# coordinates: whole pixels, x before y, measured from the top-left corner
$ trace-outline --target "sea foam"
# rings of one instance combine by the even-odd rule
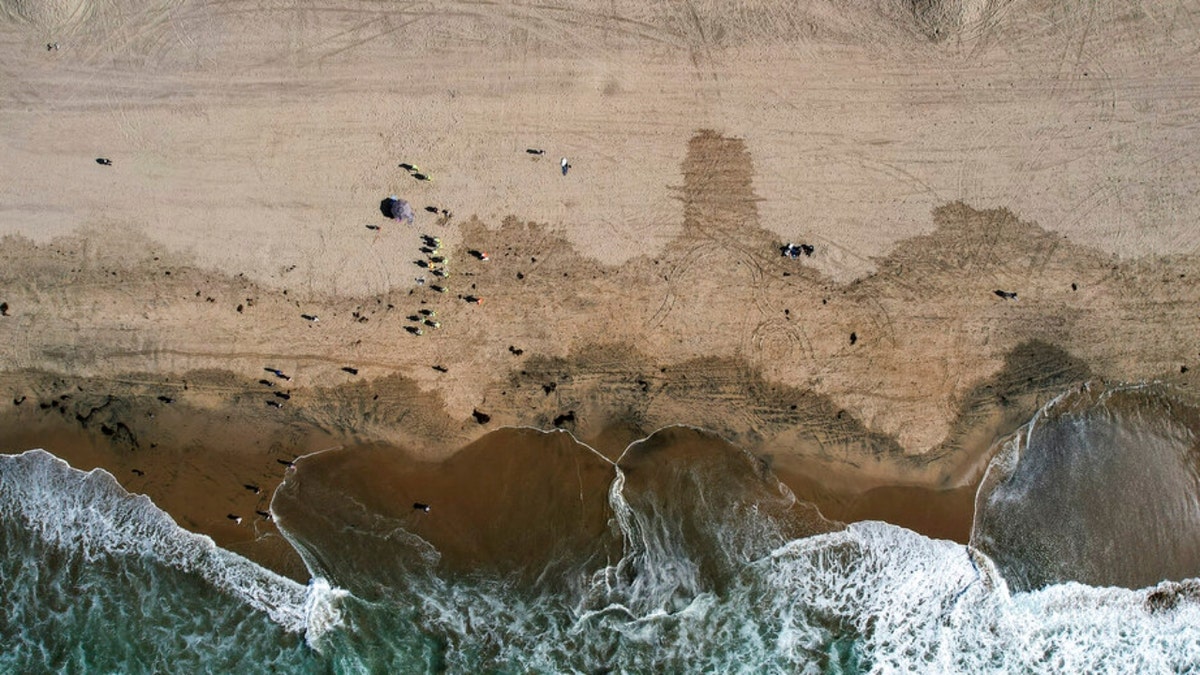
[[[100,468],[84,473],[44,450],[31,450],[18,455],[0,455],[0,519],[18,522],[51,547],[77,553],[90,563],[102,557],[134,557],[200,576],[215,588],[266,615],[286,631],[305,634],[314,644],[324,632],[338,624],[337,603],[342,594],[319,579],[306,586],[281,576],[231,552],[217,547],[211,538],[183,530],[166,513],[156,507],[147,496],[128,493],[112,475]]]

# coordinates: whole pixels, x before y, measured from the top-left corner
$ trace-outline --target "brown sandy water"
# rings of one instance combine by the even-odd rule
[[[607,488],[613,477],[613,464],[562,432],[544,432],[528,429],[499,429],[442,462],[416,462],[409,453],[390,445],[363,445],[320,453],[297,460],[271,504],[278,521],[294,535],[317,568],[333,581],[353,584],[355,579],[371,579],[386,587],[402,587],[408,577],[435,563],[451,573],[512,572],[535,580],[549,565],[576,569],[616,552],[608,527]]]
[[[1140,588],[1166,580],[1182,580],[1200,575],[1200,406],[1191,392],[1156,384],[1119,387],[1091,383],[1062,395],[1019,431],[1008,438],[986,474],[977,497],[972,543],[995,560],[1014,589],[1026,590],[1066,581]]]
[[[442,462],[414,461],[411,451],[376,444],[348,447],[301,458],[294,464],[271,505],[278,520],[319,573],[360,593],[403,587],[433,569],[454,576],[484,574],[552,587],[618,561],[630,549],[657,560],[684,560],[695,566],[693,582],[702,588],[718,588],[737,572],[737,560],[756,559],[790,540],[839,529],[841,525],[823,518],[815,506],[797,499],[762,460],[714,435],[694,428],[668,427],[628,446],[615,463],[565,432],[506,427],[489,434]],[[370,589],[361,588],[364,578],[374,583]]]
[[[285,464],[300,455],[340,445],[344,438],[314,426],[296,426],[285,421],[257,418],[254,413],[263,400],[254,396],[255,409],[236,404],[213,407],[189,403],[186,397],[203,388],[203,383],[186,392],[159,384],[157,389],[179,398],[168,404],[151,395],[131,394],[126,386],[92,380],[54,381],[34,376],[25,378],[27,397],[19,406],[10,404],[0,425],[0,452],[13,454],[36,448],[45,449],[83,471],[100,468],[110,472],[128,491],[147,495],[183,528],[212,537],[219,546],[240,553],[271,569],[303,582],[309,576],[295,552],[280,536],[269,515],[270,498],[283,476]]]
[[[415,390],[387,379],[332,388],[293,388],[283,410],[269,410],[264,403],[275,390],[228,372],[192,373],[184,379],[134,375],[116,379],[63,377],[30,371],[6,375],[3,382],[14,398],[0,421],[0,451],[15,453],[40,446],[83,470],[104,467],[132,492],[146,494],[185,528],[214,537],[217,543],[300,580],[308,575],[265,513],[290,461],[317,451],[342,448],[305,458],[299,509],[318,529],[337,528],[339,517],[359,528],[367,514],[391,522],[432,544],[450,570],[533,570],[550,558],[574,569],[620,550],[620,538],[609,527],[613,515],[608,493],[619,457],[631,500],[652,500],[654,511],[685,523],[697,494],[718,513],[736,511],[738,501],[752,498],[788,537],[821,530],[823,519],[779,489],[778,480],[834,521],[877,519],[912,527],[922,533],[965,541],[971,516],[970,499],[943,500],[944,491],[903,487],[895,499],[879,477],[835,475],[814,464],[804,474],[748,453],[717,436],[682,427],[665,429],[651,436],[630,419],[607,424],[583,445],[564,431],[545,433],[528,428],[500,428],[438,461],[441,451],[374,441],[366,426],[342,423],[358,414],[376,424],[403,424]],[[304,521],[282,500],[277,512],[291,524]],[[412,509],[417,502],[431,505],[429,514]]]
[[[794,470],[778,470],[779,478],[800,499],[817,506],[824,516],[832,520],[848,523],[869,520],[879,520],[910,529],[929,537],[966,543],[970,537],[978,479],[962,487],[939,489],[908,485],[883,485],[860,491],[841,490],[821,483],[818,471],[814,466],[811,473],[804,473]]]
[[[184,381],[131,377],[116,381],[29,373],[4,380],[15,396],[0,425],[0,451],[11,453],[42,447],[84,470],[102,466],[132,492],[146,494],[187,529],[212,536],[217,543],[299,580],[310,574],[271,520],[272,496],[291,462],[304,455],[273,505],[312,564],[336,580],[340,571],[384,585],[400,582],[413,567],[456,574],[500,574],[546,585],[614,562],[638,531],[697,564],[697,578],[719,583],[729,568],[727,552],[751,557],[761,548],[862,520],[882,520],[931,537],[966,543],[981,522],[984,528],[976,543],[1031,587],[1069,579],[1140,586],[1165,578],[1186,578],[1196,567],[1196,544],[1182,535],[1197,518],[1193,438],[1200,424],[1184,388],[1112,390],[1096,383],[1069,398],[1068,413],[1045,416],[1038,431],[1066,441],[1041,442],[1016,474],[994,473],[982,517],[976,508],[976,489],[995,445],[978,427],[1004,428],[1013,422],[993,419],[964,432],[955,444],[970,456],[937,487],[898,481],[866,463],[853,472],[815,459],[751,453],[720,436],[688,427],[668,427],[648,436],[634,421],[610,424],[583,444],[567,432],[502,427],[438,461],[428,449],[382,443],[318,422],[405,404],[407,389],[390,390],[391,380],[339,388],[293,389],[285,408],[261,415],[272,389],[223,373],[193,373]],[[753,537],[739,541],[725,525],[735,520],[762,525]],[[386,575],[373,569],[378,560],[397,559]],[[1126,550],[1150,551],[1147,558],[1124,558]],[[1018,358],[1038,364],[1045,349]],[[621,502],[638,517],[622,522]],[[1062,457],[1045,452],[1058,447],[1074,449]],[[1160,493],[1162,503],[1145,501],[1145,495]],[[992,386],[1006,388],[1003,371]],[[611,491],[619,476],[619,500]]]
[[[1031,587],[1071,579],[1136,587],[1194,574],[1200,550],[1187,533],[1200,526],[1195,442],[1200,416],[1186,390],[1161,386],[1110,389],[1097,382],[1071,394],[1039,418],[1031,448],[1007,448],[978,498],[988,511],[980,514],[975,501],[981,474],[962,473],[948,489],[892,482],[865,467],[858,476],[823,464],[749,453],[714,434],[687,427],[668,427],[637,441],[642,431],[635,423],[612,424],[585,445],[566,432],[504,427],[489,433],[441,461],[424,460],[425,450],[362,441],[318,427],[294,410],[268,423],[257,414],[258,390],[229,394],[229,403],[204,404],[205,380],[195,378],[171,403],[109,383],[26,378],[31,397],[8,408],[0,432],[0,453],[45,448],[80,469],[105,468],[131,492],[147,494],[185,528],[211,536],[218,544],[299,580],[310,574],[269,517],[272,508],[313,564],[333,579],[349,569],[347,577],[399,584],[414,567],[457,574],[484,573],[549,584],[618,560],[631,531],[662,538],[656,545],[686,552],[705,580],[723,579],[725,548],[738,549],[721,522],[762,522],[771,532],[752,541],[780,543],[862,520],[882,520],[928,536],[966,543],[978,529],[975,543],[1013,574],[1013,584]],[[973,465],[983,467],[999,445],[975,447]],[[643,520],[621,525],[620,502]],[[398,562],[382,575],[373,567],[387,558]],[[619,499],[610,491],[620,475]]]

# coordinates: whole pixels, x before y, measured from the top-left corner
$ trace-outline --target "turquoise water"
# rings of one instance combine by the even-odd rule
[[[401,523],[374,517],[371,531],[346,526],[326,541],[324,527],[292,523],[287,535],[301,548],[317,580],[306,586],[287,580],[180,528],[145,498],[128,494],[105,471],[78,472],[45,452],[0,456],[0,590],[0,672],[406,672],[500,673],[619,672],[848,673],[873,672],[1200,672],[1200,604],[1194,581],[1133,590],[1065,581],[1012,592],[999,566],[978,549],[928,538],[886,523],[868,522],[809,536],[794,536],[778,493],[723,496],[702,489],[708,474],[672,463],[668,482],[641,465],[625,470],[615,467],[605,495],[616,554],[580,567],[546,566],[571,578],[522,582],[495,572],[451,573],[426,543],[422,555],[382,555],[420,545]],[[313,552],[333,540],[343,543],[337,550]]]

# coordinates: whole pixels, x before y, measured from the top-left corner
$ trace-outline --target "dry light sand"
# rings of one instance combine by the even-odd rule
[[[1198,326],[1200,8],[1195,3],[967,0],[604,2],[444,2],[197,0],[0,0],[0,330],[1,452],[45,445],[82,467],[103,466],[192,528],[269,558],[271,525],[255,519],[291,457],[350,441],[395,443],[426,459],[441,458],[500,425],[562,426],[610,451],[666,423],[701,425],[762,456],[809,493],[970,486],[995,439],[1024,422],[1046,399],[1086,379],[1194,381]],[[450,276],[439,295],[419,249],[421,233],[440,237]],[[414,226],[385,220],[379,202],[396,193],[418,208]],[[874,494],[842,513],[862,515],[866,503],[919,505],[919,493]],[[436,310],[440,328],[408,333],[418,309]],[[778,253],[786,241],[812,244],[814,255],[791,261]],[[416,181],[399,163],[415,163],[434,180]],[[263,367],[282,368],[293,380],[276,380]]]

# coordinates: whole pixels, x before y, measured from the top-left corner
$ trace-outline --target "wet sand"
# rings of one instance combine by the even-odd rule
[[[187,402],[187,396],[216,385],[197,373],[184,392],[181,382],[160,382],[135,385],[150,390],[133,393],[130,385],[75,379],[69,386],[64,380],[43,375],[31,378],[42,386],[22,389],[30,396],[17,407],[10,402],[0,429],[0,452],[17,453],[34,448],[46,449],[81,470],[101,468],[111,473],[129,491],[147,495],[186,529],[211,536],[218,545],[242,554],[300,581],[309,579],[297,555],[279,534],[268,514],[271,496],[283,478],[287,463],[304,454],[339,446],[345,439],[310,425],[303,427],[262,419],[250,405],[231,405],[213,410]],[[157,399],[169,391],[171,404]],[[261,395],[249,399],[261,406]]]
[[[568,429],[611,458],[646,433],[675,423],[703,427],[759,458],[833,519],[881,518],[962,540],[969,516],[961,511],[993,445],[1057,393],[1089,379],[1197,384],[1200,277],[1193,162],[1197,57],[1177,46],[1195,43],[1198,22],[1150,3],[1129,11],[1086,3],[880,2],[871,6],[714,4],[685,15],[673,4],[618,3],[603,17],[583,6],[452,5],[418,15],[352,1],[312,10],[190,2],[148,6],[58,0],[43,6],[0,0],[0,122],[7,161],[0,165],[0,436],[9,452],[55,444],[70,461],[108,468],[131,490],[147,493],[186,526],[237,548],[272,530],[253,517],[293,456],[344,443],[406,448],[415,463],[446,461],[502,425]],[[385,219],[378,204],[396,193],[418,209],[414,226]],[[793,260],[779,254],[786,242],[812,244],[814,254]],[[418,164],[428,182],[397,165]]]
[[[492,575],[545,590],[563,582],[574,582],[622,558],[624,544],[616,522],[640,517],[627,528],[650,539],[671,534],[655,544],[687,556],[702,577],[718,585],[730,573],[725,546],[747,522],[775,530],[773,535],[742,533],[747,541],[780,543],[841,528],[840,524],[825,520],[812,505],[797,501],[762,461],[709,433],[673,426],[631,445],[615,464],[565,432],[510,428],[492,432],[441,462],[420,462],[403,449],[378,445],[349,447],[299,459],[271,504],[278,520],[301,544],[315,566],[336,583],[361,584],[365,578],[385,588],[405,586],[404,577],[435,566],[441,575]],[[769,550],[739,550],[736,554],[759,559]]]

